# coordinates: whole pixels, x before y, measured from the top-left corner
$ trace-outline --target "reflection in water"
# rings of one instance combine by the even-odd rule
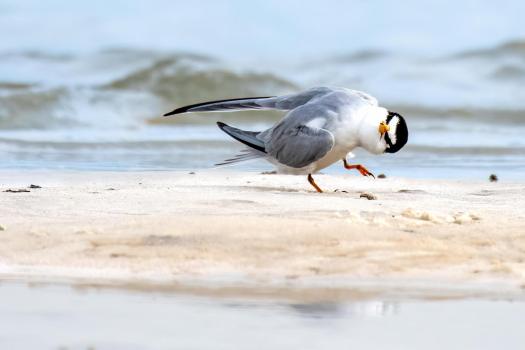
[[[525,302],[470,300],[440,301],[389,301],[375,300],[303,303],[237,298],[217,299],[176,294],[144,293],[102,289],[77,291],[61,286],[51,286],[30,288],[17,284],[1,284],[0,289],[0,348],[7,349],[147,349],[335,349],[343,348],[372,349],[486,349],[522,349],[525,339],[522,325]],[[440,334],[439,342],[432,342],[436,334]]]
[[[318,302],[299,304],[289,304],[288,307],[302,317],[307,317],[323,319],[331,319],[344,317],[359,318],[382,317],[393,316],[399,312],[400,306],[398,302],[382,301],[364,301],[360,302],[346,303],[324,302]]]
[[[337,318],[341,316],[343,312],[342,305],[338,303],[326,302],[312,302],[314,303],[290,304],[288,305],[291,310],[299,315],[303,317],[320,318]]]

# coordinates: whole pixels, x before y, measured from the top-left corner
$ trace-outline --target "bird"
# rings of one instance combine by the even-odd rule
[[[227,165],[254,159],[262,158],[273,164],[279,173],[302,175],[307,175],[307,180],[318,193],[324,192],[317,184],[312,175],[338,161],[343,161],[343,166],[348,170],[355,169],[365,176],[375,177],[363,164],[349,164],[346,159],[347,155],[358,146],[373,154],[395,153],[402,149],[408,141],[408,129],[405,119],[399,114],[379,106],[377,99],[367,93],[342,87],[314,87],[301,92],[281,96],[249,97],[210,101],[180,107],[163,115],[168,116],[196,112],[228,112],[246,110],[277,110],[288,111],[282,119],[268,129],[261,131],[248,131],[233,127],[219,121],[217,125],[223,132],[248,147],[239,154],[216,165]]]

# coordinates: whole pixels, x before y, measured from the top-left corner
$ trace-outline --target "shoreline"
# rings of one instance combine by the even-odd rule
[[[215,280],[211,279],[179,278],[175,280],[158,280],[122,277],[117,279],[73,276],[56,274],[50,275],[35,273],[30,274],[0,273],[0,286],[22,285],[28,288],[67,287],[80,292],[99,291],[121,291],[129,293],[190,296],[199,298],[251,300],[264,300],[311,303],[328,302],[356,302],[377,300],[406,302],[415,301],[483,300],[525,302],[525,287],[517,286],[504,280],[495,280],[483,282],[464,282],[453,284],[448,280],[439,281],[431,280],[362,280],[339,283],[333,279],[307,280],[300,283],[293,283],[278,281],[263,284],[232,279]]]
[[[303,176],[271,175],[222,171],[176,172],[140,172],[0,171],[0,190],[23,188],[33,184],[43,187],[27,193],[0,192],[0,236],[4,240],[0,250],[0,280],[33,283],[63,283],[86,287],[110,287],[224,295],[239,294],[299,298],[345,298],[377,296],[428,298],[452,297],[523,298],[525,294],[525,213],[525,183],[442,180],[419,180],[392,178],[372,180],[355,175],[315,175],[316,182],[328,193],[316,194]],[[377,201],[360,198],[362,192],[375,194]]]

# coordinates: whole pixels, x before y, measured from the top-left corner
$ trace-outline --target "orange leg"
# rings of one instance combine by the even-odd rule
[[[323,193],[323,192],[320,187],[316,184],[311,174],[310,175],[309,173],[307,178],[309,182],[317,191],[317,192],[322,193]]]
[[[349,165],[346,160],[347,159],[343,159],[345,169],[351,170],[352,169],[356,169],[364,176],[371,176],[374,178],[376,177],[363,166],[361,164],[353,165]]]

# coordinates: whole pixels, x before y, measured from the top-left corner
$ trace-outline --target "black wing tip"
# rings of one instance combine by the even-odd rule
[[[261,96],[259,97],[235,98],[229,99],[211,101],[194,104],[178,108],[174,110],[163,115],[164,116],[169,116],[177,114],[183,114],[181,113],[191,112],[190,110],[195,108],[202,107],[207,105],[228,102],[239,101],[255,99],[262,99],[271,98],[275,96]]]
[[[225,127],[228,126],[228,125],[222,122],[218,121],[216,122],[218,126],[221,130]]]
[[[163,115],[164,117],[187,112],[190,108],[186,107],[182,107],[174,110]]]

